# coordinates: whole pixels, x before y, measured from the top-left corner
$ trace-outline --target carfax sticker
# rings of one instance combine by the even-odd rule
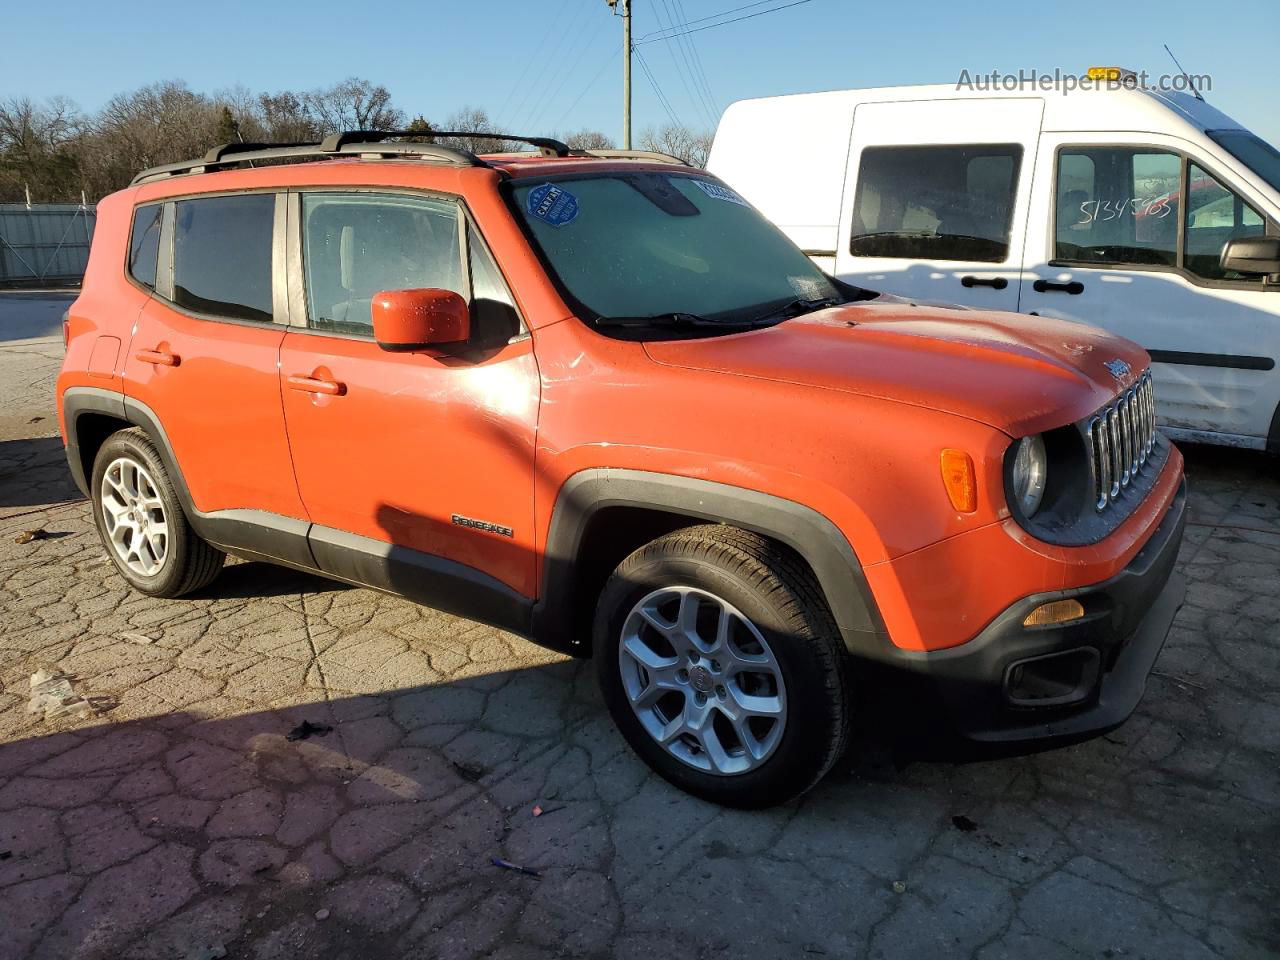
[[[694,183],[707,195],[713,198],[730,202],[745,206],[750,206],[743,198],[734,191],[724,185],[700,179],[694,179]]]
[[[555,227],[560,227],[572,222],[578,216],[579,208],[577,199],[573,194],[554,184],[547,183],[534,188],[527,196],[527,209],[529,214]]]

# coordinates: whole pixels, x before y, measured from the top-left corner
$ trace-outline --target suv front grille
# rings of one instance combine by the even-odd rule
[[[1150,371],[1143,374],[1137,383],[1089,419],[1086,433],[1094,482],[1095,506],[1099,512],[1106,510],[1125,492],[1147,461],[1155,444],[1155,410],[1154,393]]]

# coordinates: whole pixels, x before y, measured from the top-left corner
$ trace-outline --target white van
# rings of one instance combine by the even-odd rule
[[[707,166],[770,218],[826,271],[851,283],[909,298],[1052,316],[1095,324],[1139,342],[1152,354],[1161,422],[1174,438],[1280,451],[1280,152],[1193,94],[1120,87],[976,92],[947,85],[851,90],[748,100],[730,105],[718,128]]]

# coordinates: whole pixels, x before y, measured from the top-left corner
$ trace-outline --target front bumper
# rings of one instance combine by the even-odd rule
[[[1026,597],[1006,609],[974,639],[960,646],[926,654],[904,654],[898,664],[933,681],[948,719],[965,739],[985,743],[1038,743],[1043,745],[1080,740],[1106,732],[1125,722],[1141,700],[1148,677],[1185,594],[1185,579],[1173,572],[1186,521],[1186,488],[1184,480],[1156,531],[1123,571],[1101,584]],[[1047,627],[1023,627],[1025,616],[1043,603],[1070,598],[1078,600],[1086,610],[1083,618]]]

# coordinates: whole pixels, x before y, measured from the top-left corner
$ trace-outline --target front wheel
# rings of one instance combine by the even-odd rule
[[[190,527],[165,467],[149,436],[135,427],[111,435],[98,452],[93,467],[91,492],[95,524],[109,556],[119,573],[137,590],[153,597],[177,597],[207,585],[218,575],[225,555],[199,537]]]
[[[789,800],[811,788],[837,760],[845,744],[850,706],[846,658],[835,624],[812,574],[793,551],[753,533],[719,524],[678,530],[639,549],[620,564],[601,593],[594,625],[594,655],[603,696],[617,725],[632,747],[659,775],[692,794],[732,807],[763,807]]]

